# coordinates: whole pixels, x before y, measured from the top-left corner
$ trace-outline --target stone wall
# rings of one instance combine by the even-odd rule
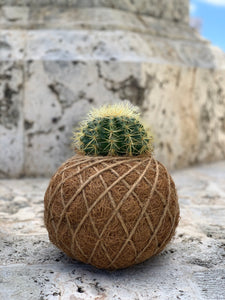
[[[71,131],[90,109],[105,103],[113,103],[117,99],[128,99],[139,106],[146,124],[151,127],[155,137],[155,155],[170,168],[180,168],[191,164],[222,159],[225,155],[225,54],[195,33],[186,23],[187,15],[179,23],[171,16],[159,15],[164,18],[155,18],[149,15],[134,13],[128,4],[134,2],[139,12],[139,5],[152,2],[152,7],[159,10],[161,5],[153,5],[153,1],[123,1],[113,1],[114,5],[127,3],[127,9],[110,8],[111,1],[71,1],[74,7],[41,5],[20,6],[27,1],[10,1],[0,7],[0,171],[0,177],[31,176],[49,176],[67,158],[73,154],[71,146]],[[180,5],[186,9],[188,1],[179,1]],[[77,8],[82,3],[89,7]],[[163,6],[167,1],[159,1]],[[170,2],[176,4],[175,0]]]
[[[9,6],[36,7],[34,8],[48,6],[53,7],[57,6],[65,9],[66,7],[75,8],[84,8],[103,7],[116,9],[136,13],[143,14],[151,16],[158,18],[162,18],[170,20],[183,22],[188,23],[189,0],[185,0],[127,0],[0,0],[0,5]]]

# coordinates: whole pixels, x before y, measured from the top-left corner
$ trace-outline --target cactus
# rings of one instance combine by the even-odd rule
[[[140,114],[138,113],[138,109],[127,102],[124,103],[121,103],[112,105],[104,106],[102,108],[93,110],[89,115],[88,119],[81,124],[79,131],[75,134],[76,148],[86,155],[97,155],[104,156],[108,155],[113,156],[122,156],[126,155],[133,156],[152,153],[152,137],[145,128],[139,119]]]

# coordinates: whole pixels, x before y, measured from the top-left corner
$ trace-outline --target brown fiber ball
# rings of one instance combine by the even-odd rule
[[[174,183],[166,168],[151,156],[139,157],[95,157],[75,155],[64,163],[57,171],[50,181],[44,200],[45,207],[44,218],[51,242],[71,257],[99,268],[114,270],[124,268],[142,262],[163,250],[174,234],[179,220],[179,209],[177,195]]]

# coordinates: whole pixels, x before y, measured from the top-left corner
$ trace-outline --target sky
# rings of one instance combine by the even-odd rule
[[[225,0],[190,0],[190,16],[196,18],[201,19],[202,22],[201,35],[212,42],[216,46],[220,47],[225,52]]]

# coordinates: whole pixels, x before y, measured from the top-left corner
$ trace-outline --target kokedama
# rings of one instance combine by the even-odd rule
[[[141,122],[138,109],[127,102],[105,106],[90,113],[87,120],[81,123],[79,131],[75,133],[75,145],[77,154],[61,165],[51,180],[45,194],[44,204],[45,204],[44,218],[50,241],[71,257],[99,268],[110,269],[120,269],[139,263],[162,251],[173,236],[179,220],[179,208],[176,190],[174,183],[166,168],[152,156],[152,137]]]

